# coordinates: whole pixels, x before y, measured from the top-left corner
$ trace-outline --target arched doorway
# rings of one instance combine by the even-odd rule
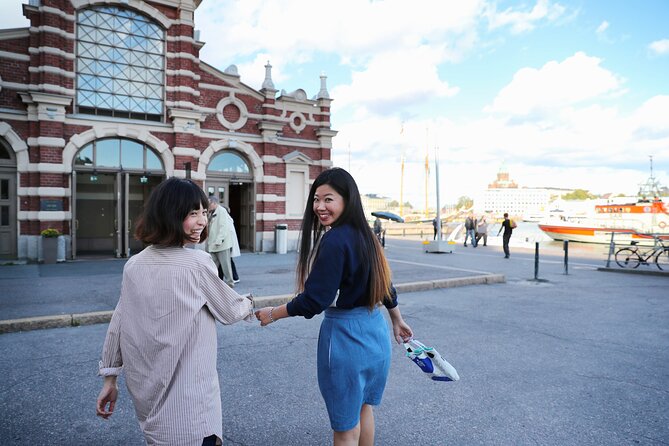
[[[72,252],[73,258],[80,256],[104,256],[127,257],[143,249],[142,243],[133,238],[134,224],[142,209],[144,203],[150,193],[165,177],[165,171],[159,156],[146,144],[134,140],[122,138],[105,138],[93,141],[82,147],[75,156],[73,172],[73,197]]]
[[[254,251],[255,228],[254,224],[255,218],[254,212],[255,196],[252,172],[246,159],[236,151],[224,150],[215,155],[207,167],[206,174],[206,185],[205,189],[208,195],[214,195],[218,197],[221,203],[228,207],[234,222],[241,249]]]
[[[16,180],[17,176],[16,169],[16,160],[13,153],[6,141],[0,137],[0,259],[13,259],[17,258],[17,224],[16,205],[17,201]]]

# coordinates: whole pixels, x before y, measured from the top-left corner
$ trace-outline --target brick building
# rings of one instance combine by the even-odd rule
[[[132,236],[132,225],[151,189],[166,177],[190,177],[230,207],[242,248],[252,251],[273,251],[275,224],[288,223],[288,248],[294,249],[310,183],[323,170],[331,166],[330,153],[335,132],[330,127],[330,103],[325,76],[321,76],[320,92],[310,100],[304,90],[277,94],[268,62],[262,88],[256,91],[243,83],[234,64],[222,72],[198,59],[201,47],[193,16],[201,0],[32,0],[22,8],[30,27],[0,30],[0,259],[38,260],[41,256],[41,230],[51,227],[60,230],[59,259],[69,259],[92,254],[125,257],[142,248]]]

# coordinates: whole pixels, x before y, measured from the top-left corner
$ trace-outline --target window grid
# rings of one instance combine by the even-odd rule
[[[164,31],[149,19],[132,11],[110,6],[99,6],[81,11],[78,16],[77,37],[77,104],[79,112],[107,116],[158,121],[163,121],[164,74]]]

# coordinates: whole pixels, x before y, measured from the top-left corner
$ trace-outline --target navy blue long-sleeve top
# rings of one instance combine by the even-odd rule
[[[356,247],[358,239],[354,228],[348,224],[332,228],[323,235],[311,270],[305,283],[304,290],[286,305],[289,316],[302,316],[306,318],[311,318],[328,308],[337,296],[336,307],[342,309],[348,309],[367,306],[369,290],[370,272],[370,267],[364,267]],[[386,297],[384,304],[386,308],[391,309],[397,306],[397,297],[395,289],[391,286],[391,295]]]

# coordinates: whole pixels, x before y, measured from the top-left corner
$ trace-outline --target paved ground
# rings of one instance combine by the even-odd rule
[[[394,346],[390,379],[382,404],[376,411],[378,445],[561,445],[669,445],[669,276],[627,275],[598,270],[607,260],[600,250],[571,248],[569,275],[565,275],[559,246],[542,247],[538,281],[534,281],[534,251],[513,247],[511,260],[502,259],[500,247],[456,248],[454,254],[425,254],[417,241],[389,240],[386,252],[398,283],[412,282],[496,273],[506,276],[506,283],[401,293],[402,312],[420,340],[436,346],[458,370],[462,380],[456,383],[431,382],[405,357],[400,346]],[[106,422],[94,417],[94,403],[101,381],[95,374],[107,324],[0,334],[0,444],[135,445],[143,442],[124,383],[116,414]],[[330,444],[330,432],[315,378],[315,354],[320,316],[308,321],[295,317],[265,328],[247,322],[219,328],[219,367],[223,402],[226,445],[313,445]],[[0,267],[1,318],[30,316],[47,305],[42,315],[61,307],[66,312],[111,309],[115,303],[122,260],[71,265]],[[241,291],[253,290],[258,295],[290,293],[294,256],[249,255],[240,258]],[[21,287],[7,270],[23,276],[25,306],[10,291]],[[65,277],[56,268],[73,273]]]

